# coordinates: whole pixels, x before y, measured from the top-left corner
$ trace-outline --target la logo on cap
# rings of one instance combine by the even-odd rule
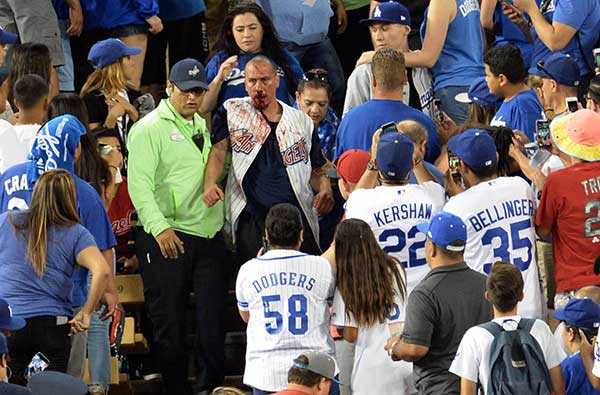
[[[406,17],[402,15],[401,17],[401,21],[405,21],[406,19]]]
[[[200,71],[197,66],[194,66],[194,68],[188,71],[188,74],[193,77],[195,77]]]
[[[382,14],[380,9],[378,5],[374,10],[373,17],[377,18],[381,17],[381,13]]]

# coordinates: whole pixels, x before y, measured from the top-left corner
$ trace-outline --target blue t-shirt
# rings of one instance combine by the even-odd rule
[[[428,171],[432,174],[439,184],[443,186],[445,185],[445,181],[444,174],[434,165],[426,161],[425,160],[424,165]],[[413,171],[411,171],[409,177],[409,183],[412,184],[418,184],[418,182],[416,176],[415,176]]]
[[[497,46],[509,44],[517,46],[521,51],[525,64],[529,65],[531,61],[533,50],[533,46],[527,39],[525,35],[518,26],[514,23],[504,14],[503,10],[502,3],[498,2],[494,11],[494,28],[495,38],[493,46]],[[512,0],[506,0],[512,5]]]
[[[10,304],[15,316],[27,319],[32,317],[47,316],[65,316],[69,317],[73,316],[72,288],[73,284],[72,277],[77,264],[76,258],[81,251],[91,246],[96,245],[92,236],[82,225],[78,224],[71,226],[57,226],[51,225],[48,229],[48,241],[46,267],[44,274],[39,278],[30,261],[26,258],[29,234],[29,229],[17,232],[12,223],[20,225],[25,224],[29,216],[29,211],[20,211],[14,210],[0,215],[0,284],[0,297],[4,299]]]
[[[206,10],[206,8],[204,0],[158,0],[159,12],[159,17],[164,21],[175,21],[191,17],[200,13]]]
[[[431,70],[434,82],[434,91],[449,86],[470,86],[473,80],[484,75],[483,51],[484,51],[482,31],[480,19],[480,9],[478,0],[456,0],[457,6],[457,15],[448,27],[447,36],[438,59]],[[421,37],[424,41],[427,21],[427,9],[421,29]]]
[[[408,106],[401,101],[397,100],[390,100],[372,99],[347,112],[343,118],[338,129],[336,145],[336,158],[346,151],[352,149],[361,149],[369,152],[372,141],[372,137],[377,129],[384,124],[388,122],[398,122],[406,120],[413,120],[418,122],[426,128],[428,135],[427,152],[425,160],[433,163],[440,153],[440,148],[436,126],[428,116],[422,112]]]
[[[540,5],[540,9],[544,17],[550,24],[554,21],[567,25],[577,30],[586,58],[585,60],[577,42],[577,33],[560,52],[571,56],[578,64],[582,76],[587,74],[594,70],[590,67],[595,67],[592,51],[597,41],[600,30],[600,6],[597,0],[543,0]],[[543,61],[552,53],[548,47],[543,43],[536,33],[532,25],[531,32],[534,39],[534,50],[532,60],[530,66],[535,68],[539,61]]]
[[[561,361],[561,365],[565,386],[565,395],[600,395],[600,391],[593,388],[587,377],[585,368],[579,352],[578,352]]]
[[[74,176],[77,192],[77,202],[81,223],[92,235],[99,249],[106,250],[116,246],[116,240],[102,201],[96,190],[79,177]],[[27,175],[28,162],[9,167],[0,177],[0,213],[15,209],[22,210],[27,209],[31,200],[33,190],[28,188]],[[87,284],[87,269],[78,267],[73,278],[74,285],[73,290],[73,306],[78,307],[84,305],[87,298],[88,289]]]
[[[492,126],[505,126],[513,130],[520,130],[526,134],[530,141],[535,141],[535,132],[536,120],[540,119],[544,119],[543,110],[538,98],[534,91],[530,89],[517,95],[509,101],[504,101],[495,115],[491,123]]]
[[[231,98],[238,98],[247,97],[248,95],[244,82],[245,74],[244,70],[248,61],[260,53],[247,54],[241,52],[238,56],[238,62],[237,67],[233,68],[230,74],[223,83],[220,90],[217,102],[217,108],[221,107],[224,102]],[[292,105],[294,101],[292,93],[286,81],[284,69],[279,66],[277,72],[280,78],[280,82],[276,94],[277,98],[287,104]],[[214,55],[208,63],[206,69],[208,82],[211,83],[218,73],[220,66],[227,58],[225,52],[221,51]],[[303,70],[296,58],[288,51],[284,49],[282,53],[294,75],[293,78],[297,86],[303,75]]]

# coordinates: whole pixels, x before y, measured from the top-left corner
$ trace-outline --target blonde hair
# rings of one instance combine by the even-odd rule
[[[114,96],[125,89],[127,88],[127,83],[120,59],[120,60],[103,68],[94,71],[87,79],[81,90],[81,96],[96,90],[102,91],[107,96]]]
[[[218,387],[213,390],[212,395],[243,395],[247,394],[245,392],[233,387]]]
[[[51,225],[60,226],[71,226],[80,222],[76,204],[76,188],[74,179],[68,171],[60,169],[46,171],[37,181],[33,191],[28,218],[24,223],[18,224],[10,217],[15,230],[20,231],[29,230],[27,256],[31,262],[36,273],[40,277],[45,273],[46,265],[48,241],[48,229]]]

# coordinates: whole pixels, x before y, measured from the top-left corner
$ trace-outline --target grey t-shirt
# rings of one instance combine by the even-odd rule
[[[448,371],[463,336],[468,329],[479,324],[489,321],[493,318],[491,304],[484,299],[486,276],[471,269],[465,263],[461,263],[437,268],[430,271],[409,296],[403,335],[403,339],[406,343],[420,345],[429,347],[429,352],[425,357],[414,363],[415,380],[419,395],[460,394],[460,378]]]

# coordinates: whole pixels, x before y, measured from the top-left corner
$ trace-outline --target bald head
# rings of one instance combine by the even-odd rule
[[[263,70],[269,69],[273,74],[276,74],[277,67],[271,59],[266,56],[262,55],[257,55],[247,62],[245,69],[245,73],[251,68],[259,68]]]
[[[415,121],[411,120],[406,120],[401,122],[397,123],[397,129],[405,134],[410,137],[414,144],[419,144],[428,139],[428,135],[427,131],[423,125]]]
[[[575,297],[578,298],[582,299],[584,298],[588,298],[592,300],[598,304],[600,304],[600,287],[596,286],[587,286],[580,289],[576,292]]]

